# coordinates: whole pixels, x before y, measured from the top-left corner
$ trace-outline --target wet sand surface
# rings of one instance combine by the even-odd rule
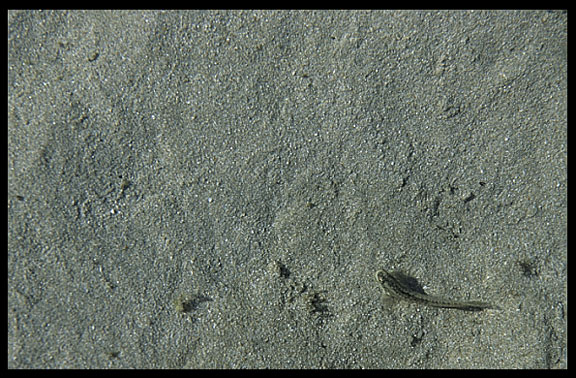
[[[12,368],[566,368],[567,279],[567,16],[566,12],[526,11],[12,11],[8,12],[8,366]],[[469,312],[389,299],[374,276],[380,270],[404,272],[430,294],[457,300],[490,302],[501,308]]]

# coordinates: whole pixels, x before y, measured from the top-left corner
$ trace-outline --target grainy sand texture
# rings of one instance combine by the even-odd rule
[[[567,13],[563,11],[136,11],[18,11],[8,11],[8,368],[567,368]],[[473,312],[423,306],[387,297],[374,275],[379,269],[402,272],[430,295],[496,304],[499,308]]]

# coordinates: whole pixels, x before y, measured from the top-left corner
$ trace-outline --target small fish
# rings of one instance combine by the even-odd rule
[[[485,309],[499,309],[499,307],[484,302],[474,301],[456,301],[426,294],[422,289],[414,284],[415,280],[406,276],[399,272],[390,273],[384,270],[380,270],[376,272],[376,279],[382,286],[387,293],[392,297],[422,304],[429,306],[443,308],[450,308],[468,311],[481,311]]]

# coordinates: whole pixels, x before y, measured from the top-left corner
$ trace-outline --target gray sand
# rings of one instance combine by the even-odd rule
[[[8,15],[8,367],[21,368],[566,368],[567,310],[567,175],[567,13],[554,11],[440,12],[392,11],[11,11]],[[429,307],[388,298],[373,275],[380,268],[401,271],[417,280],[430,295],[495,303],[502,309],[471,312]]]

